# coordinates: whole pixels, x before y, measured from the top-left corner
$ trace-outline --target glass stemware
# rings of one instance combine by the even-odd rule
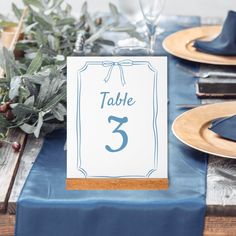
[[[124,0],[118,0],[120,12],[124,15],[125,20],[124,21],[128,20],[128,22],[135,26],[137,33],[139,33],[142,37],[144,36],[145,28],[146,27],[144,23],[142,12],[140,11],[139,0],[134,0],[130,1]],[[142,39],[138,39],[134,37],[118,40],[118,46],[124,47],[122,46],[141,47],[146,47],[147,42],[142,41]]]
[[[120,0],[119,3],[119,8],[123,14],[127,17],[129,21],[133,23],[134,25],[141,20],[142,20],[143,17],[141,11],[140,13],[139,0],[135,0],[129,1]]]
[[[156,27],[158,26],[158,22],[162,11],[164,7],[165,0],[139,0],[139,3],[141,10],[142,13],[147,26],[148,30],[150,45],[150,54],[154,54],[155,48],[155,39],[156,35],[157,35],[163,32],[163,31],[160,27]]]

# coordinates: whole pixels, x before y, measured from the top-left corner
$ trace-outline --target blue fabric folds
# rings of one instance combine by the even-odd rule
[[[198,103],[194,90],[194,79],[179,69],[177,64],[185,63],[194,70],[199,69],[195,64],[186,62],[170,56],[169,61],[169,179],[170,185],[167,191],[65,191],[66,167],[66,154],[63,150],[66,137],[66,130],[59,130],[47,136],[41,151],[29,175],[17,204],[17,219],[15,232],[16,236],[141,236],[190,236],[199,236],[203,234],[205,210],[205,184],[207,160],[204,154],[189,148],[178,141],[171,132],[171,125],[173,121],[182,111],[176,108],[177,103]],[[190,26],[199,25],[199,18],[171,17],[162,24],[166,29],[165,34],[159,40],[158,53],[164,55],[164,51],[161,47],[161,40],[169,33],[181,28],[181,22]]]
[[[232,11],[229,11],[229,12],[223,26],[222,32],[213,40],[211,41],[201,41],[199,40],[195,41],[194,46],[197,50],[208,53],[213,54],[227,56],[235,56],[236,54],[236,12]]]
[[[236,115],[228,117],[224,118],[221,118],[213,121],[211,127],[208,128],[222,137],[233,141],[236,141]]]

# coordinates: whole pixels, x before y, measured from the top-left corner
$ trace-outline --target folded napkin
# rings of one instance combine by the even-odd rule
[[[194,42],[194,46],[197,50],[208,53],[212,54],[228,56],[235,56],[236,54],[236,12],[232,11],[229,11],[221,32],[214,40],[210,41],[203,41],[197,40]]]
[[[211,126],[209,129],[216,133],[222,137],[233,141],[236,141],[236,115],[225,118],[220,118],[213,121]]]

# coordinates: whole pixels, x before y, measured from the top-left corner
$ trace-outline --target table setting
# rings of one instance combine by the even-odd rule
[[[20,236],[75,235],[91,236],[130,235],[177,235],[234,235],[236,228],[236,187],[235,183],[236,167],[236,103],[235,99],[236,59],[236,13],[231,9],[227,14],[224,21],[220,20],[217,24],[206,24],[197,16],[167,16],[162,14],[166,4],[166,0],[139,0],[132,4],[122,2],[117,5],[109,3],[109,12],[90,13],[90,5],[85,1],[76,17],[72,13],[72,7],[66,2],[57,0],[45,1],[23,0],[23,8],[12,3],[12,10],[17,20],[13,21],[7,17],[0,16],[1,38],[0,67],[0,198],[0,221],[9,223],[6,219],[16,213],[14,230],[8,233],[7,226],[3,225],[3,236],[12,235]],[[129,84],[127,73],[130,62],[125,57],[139,58],[166,57],[168,62],[167,94],[168,118],[167,124],[168,148],[168,183],[162,190],[145,188],[141,189],[100,189],[68,190],[66,183],[68,167],[68,120],[71,121],[68,111],[73,106],[67,101],[68,93],[67,86],[69,82],[67,60],[71,56],[76,57],[105,58],[101,63],[106,71],[105,82],[111,81],[117,70],[122,85]],[[136,102],[127,97],[116,97],[116,104],[123,101],[132,106]],[[8,167],[11,178],[7,181],[2,179]],[[118,56],[120,61],[115,63],[105,59]],[[119,129],[120,125],[115,132],[119,132],[124,139],[124,131]],[[14,159],[14,164],[9,168],[10,159]],[[102,109],[106,98],[104,93]],[[94,115],[93,119],[100,119]],[[160,113],[165,111],[159,108]]]

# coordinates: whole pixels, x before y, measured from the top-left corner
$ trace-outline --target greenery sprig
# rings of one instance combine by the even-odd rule
[[[42,54],[41,49],[39,49],[36,56],[32,62],[26,67],[14,60],[13,53],[4,48],[0,56],[1,66],[5,72],[5,78],[0,80],[0,97],[1,101],[0,112],[0,123],[1,133],[5,133],[10,128],[18,127],[28,134],[33,133],[38,137],[43,126],[48,131],[60,124],[62,125],[66,114],[66,79],[63,70],[63,66],[56,65],[40,67],[42,63]]]
[[[0,52],[0,66],[5,72],[4,78],[0,78],[0,139],[4,139],[9,129],[18,128],[29,134],[34,134],[37,138],[41,133],[50,132],[59,127],[65,126],[66,120],[66,57],[74,54],[74,49],[78,34],[83,32],[85,37],[85,45],[94,53],[99,54],[100,50],[104,44],[113,46],[114,42],[103,38],[105,32],[109,31],[116,32],[126,32],[132,36],[139,37],[134,26],[128,22],[123,26],[120,22],[120,13],[115,5],[109,4],[112,18],[108,23],[100,17],[93,19],[88,10],[88,6],[86,2],[82,6],[80,17],[77,20],[71,13],[71,6],[67,4],[62,0],[23,0],[24,4],[28,6],[29,10],[28,16],[25,22],[24,33],[24,40],[19,41],[16,46],[17,50],[22,52],[24,56],[16,59],[13,53],[4,48]],[[12,4],[12,9],[17,19],[20,19],[23,10],[19,8],[14,4]],[[16,25],[3,17],[0,17],[1,21],[0,26]]]

